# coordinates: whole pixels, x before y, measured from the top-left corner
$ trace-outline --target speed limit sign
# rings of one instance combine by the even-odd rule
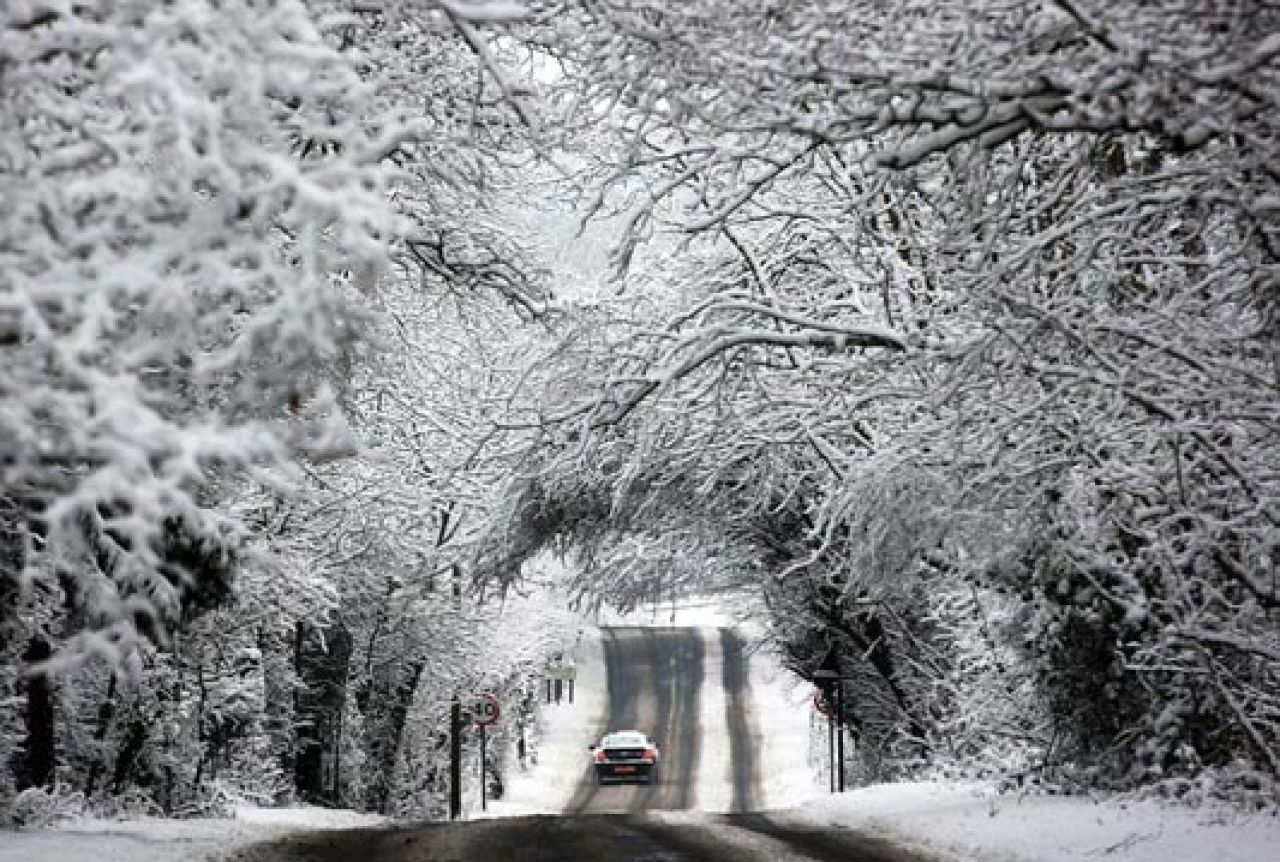
[[[497,698],[489,694],[476,694],[469,710],[474,723],[482,727],[495,724],[500,715],[500,707]]]

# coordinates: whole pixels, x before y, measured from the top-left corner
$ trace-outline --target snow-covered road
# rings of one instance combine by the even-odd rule
[[[745,810],[757,796],[754,748],[748,744],[754,720],[747,710],[741,647],[732,631],[694,628],[608,628],[604,632],[604,652],[607,671],[608,706],[604,723],[595,730],[601,732],[633,728],[647,732],[662,745],[662,765],[651,785],[596,785],[583,756],[579,784],[567,812],[620,812],[653,809]],[[729,642],[732,662],[726,666],[724,642]]]
[[[604,668],[584,667],[584,677],[592,685],[602,685],[604,697],[547,707],[579,718],[543,739],[541,767],[557,763],[560,775],[543,784],[544,791],[567,785],[573,790],[562,814],[492,818],[468,823],[404,825],[394,829],[306,835],[247,851],[237,862],[322,862],[352,858],[397,862],[437,859],[560,862],[754,862],[844,862],[911,862],[927,858],[894,846],[889,840],[860,831],[778,819],[751,810],[762,796],[757,765],[759,726],[752,705],[749,662],[738,634],[730,628],[625,626],[600,631],[599,648],[585,650],[578,663],[602,662]],[[656,780],[649,784],[596,784],[586,745],[606,731],[641,729],[660,742],[664,754]],[[557,793],[542,793],[538,808],[555,810]],[[511,799],[496,803],[491,813],[513,813]]]

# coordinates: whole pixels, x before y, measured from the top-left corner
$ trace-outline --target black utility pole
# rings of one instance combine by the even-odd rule
[[[486,771],[487,763],[486,724],[481,724],[479,728],[480,758],[480,781],[481,803],[482,812],[487,810],[487,780]]]
[[[456,820],[460,818],[462,810],[462,781],[461,772],[462,750],[462,709],[459,696],[455,693],[452,698],[450,713],[450,789],[449,802],[450,820]]]
[[[828,722],[828,751],[830,770],[830,792],[836,793],[836,767],[835,744],[835,719],[829,712],[827,716]],[[831,708],[829,704],[828,709]]]
[[[450,711],[450,787],[449,804],[450,820],[460,819],[462,812],[462,735],[463,731],[462,706],[459,694],[455,689],[452,697]],[[455,607],[460,609],[461,599],[461,569],[456,563],[452,568],[453,580],[452,588]]]
[[[837,678],[835,688],[835,706],[837,730],[836,736],[837,740],[837,752],[838,792],[843,793],[845,789],[845,781],[844,766],[845,762],[844,741],[844,717],[843,678]]]

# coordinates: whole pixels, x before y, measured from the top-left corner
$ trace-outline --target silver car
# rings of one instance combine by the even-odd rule
[[[630,781],[648,784],[652,781],[661,756],[657,744],[644,733],[636,730],[623,730],[606,734],[597,745],[590,746],[592,761],[598,783],[603,785],[611,781]]]

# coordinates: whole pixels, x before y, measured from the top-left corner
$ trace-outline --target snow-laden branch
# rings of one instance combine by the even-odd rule
[[[519,4],[503,3],[471,3],[458,0],[437,0],[440,7],[450,19],[453,25],[488,71],[509,103],[526,126],[532,128],[536,126],[536,118],[524,104],[523,89],[516,84],[512,77],[493,53],[486,39],[473,25],[477,23],[509,19],[484,17],[484,10],[492,8],[502,12],[515,10],[522,15],[523,11]]]
[[[883,327],[869,326],[851,326],[819,332],[756,330],[745,329],[722,331],[694,350],[691,355],[652,375],[620,404],[612,407],[602,416],[592,421],[593,428],[617,424],[648,398],[666,389],[717,357],[744,347],[784,347],[839,351],[863,348],[879,348],[901,351],[907,350],[907,343],[898,333]]]

